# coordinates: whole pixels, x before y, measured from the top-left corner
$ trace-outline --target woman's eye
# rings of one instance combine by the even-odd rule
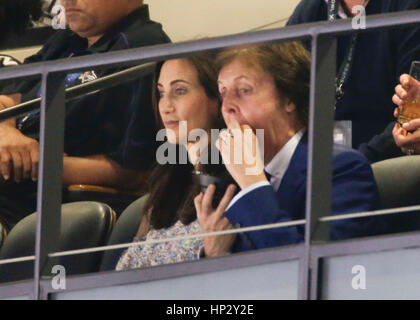
[[[183,95],[187,93],[187,90],[184,88],[176,88],[175,90],[175,94],[178,95]]]
[[[158,93],[159,98],[162,98],[164,96],[164,92],[160,91]]]

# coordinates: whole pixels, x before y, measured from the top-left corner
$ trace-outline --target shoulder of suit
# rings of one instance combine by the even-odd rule
[[[335,162],[346,163],[352,163],[357,162],[363,164],[370,165],[369,162],[365,156],[357,150],[353,149],[340,145],[334,145],[333,153],[333,157]]]

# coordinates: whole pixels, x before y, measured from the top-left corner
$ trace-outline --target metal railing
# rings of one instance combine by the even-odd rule
[[[335,97],[336,55],[337,37],[346,34],[420,24],[420,10],[368,16],[366,29],[354,30],[350,19],[331,22],[319,22],[288,27],[179,43],[153,46],[108,53],[85,57],[79,57],[7,68],[0,71],[0,81],[42,75],[42,86],[40,140],[40,164],[38,188],[37,222],[33,298],[38,299],[44,297],[39,290],[45,287],[40,278],[42,270],[52,252],[56,252],[60,227],[60,217],[61,193],[62,155],[64,133],[65,73],[95,68],[119,67],[185,56],[204,51],[243,45],[256,45],[274,42],[306,39],[312,41],[312,52],[310,108],[308,168],[307,189],[307,207],[305,223],[305,244],[297,246],[296,255],[300,258],[299,299],[316,298],[316,276],[310,276],[312,270],[318,269],[319,248],[315,260],[311,251],[316,241],[325,239],[325,232],[319,232],[318,221],[329,215],[331,210],[331,169],[333,125]],[[274,250],[279,253],[277,259],[290,259],[290,248],[279,248]],[[420,246],[420,234],[416,234],[407,240],[401,241],[401,248],[409,242]],[[370,243],[378,241],[378,251],[384,248],[382,240],[369,238]],[[107,275],[117,284],[119,275]],[[348,242],[334,244],[344,249]],[[198,265],[212,264],[212,261],[200,261]],[[396,236],[397,242],[402,236]],[[272,250],[266,254],[272,255]],[[261,253],[256,255],[261,259]],[[392,242],[393,248],[397,244]]]

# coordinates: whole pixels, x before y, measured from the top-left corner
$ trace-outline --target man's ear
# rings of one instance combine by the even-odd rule
[[[296,110],[296,106],[295,103],[290,100],[291,99],[285,98],[284,101],[284,107],[286,111],[286,112],[291,113],[295,111]]]

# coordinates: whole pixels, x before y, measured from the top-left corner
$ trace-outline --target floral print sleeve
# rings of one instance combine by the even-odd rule
[[[197,237],[190,239],[185,239],[165,242],[144,244],[140,245],[133,244],[122,255],[116,267],[116,270],[123,270],[174,263],[195,260],[199,260],[200,251],[203,246],[203,237]],[[184,225],[179,221],[171,227],[166,229],[150,230],[146,236],[141,238],[134,238],[134,242],[145,241],[160,240],[177,237],[190,235],[201,234],[201,229],[197,220],[196,220],[188,225]]]

